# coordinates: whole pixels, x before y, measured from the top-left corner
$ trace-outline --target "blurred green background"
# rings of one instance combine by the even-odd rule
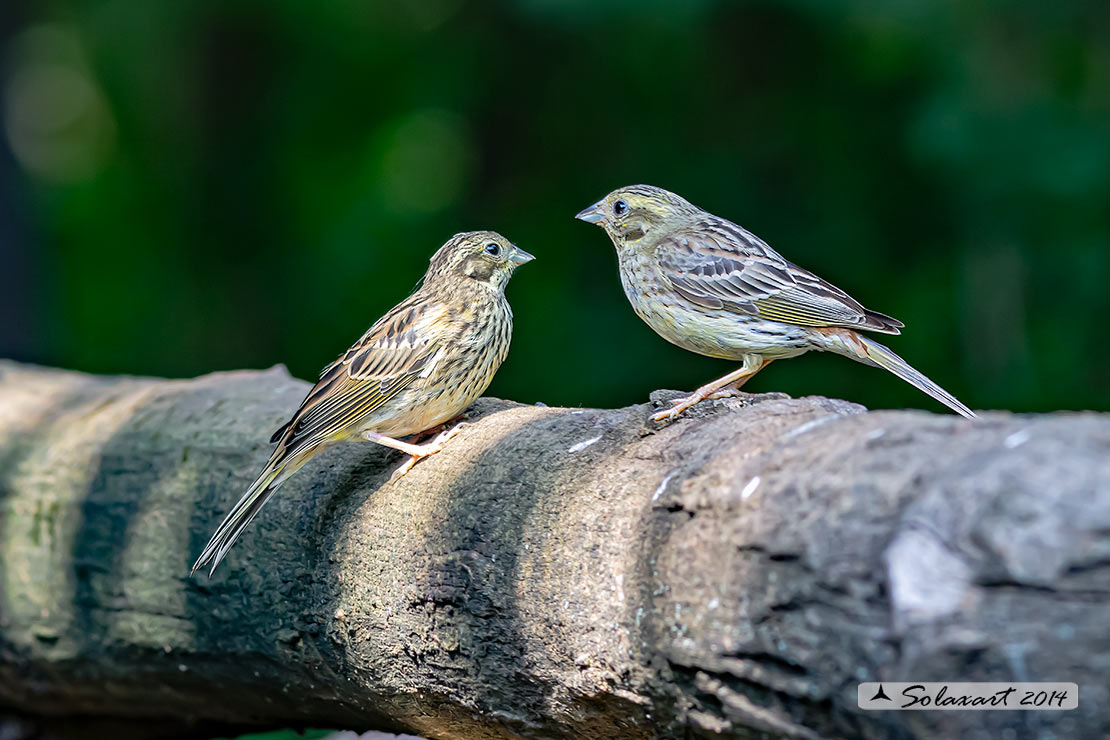
[[[508,288],[517,319],[513,350],[489,393],[525,402],[613,407],[642,401],[654,387],[690,389],[732,368],[669,346],[634,316],[621,291],[612,247],[602,232],[571,217],[616,186],[639,182],[661,185],[751,229],[792,259],[908,325],[890,346],[974,408],[1110,408],[1110,288],[1110,3],[858,0],[554,2],[207,0],[4,1],[0,189],[0,355],[94,372],[179,376],[284,363],[299,377],[311,378],[414,286],[433,251],[454,231],[495,228],[539,257]],[[942,408],[892,376],[838,357],[813,355],[772,366],[748,389],[836,395],[880,407]]]

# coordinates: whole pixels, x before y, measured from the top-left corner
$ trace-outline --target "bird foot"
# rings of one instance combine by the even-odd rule
[[[416,464],[420,460],[440,452],[446,443],[460,432],[468,423],[461,422],[437,435],[433,441],[420,445],[408,445],[404,451],[409,454],[410,458],[394,471],[390,478],[391,482],[401,478],[411,470]]]
[[[752,395],[734,388],[726,387],[720,389],[704,392],[700,390],[688,396],[670,401],[672,407],[655,413],[650,417],[653,422],[669,422],[680,416],[689,409],[705,400],[716,400],[728,398],[747,397]]]
[[[709,394],[703,400],[717,400],[729,398],[750,398],[756,394],[749,393],[733,388],[724,388]]]
[[[659,422],[669,422],[676,418],[693,406],[705,399],[705,396],[696,393],[689,396],[671,401],[672,405],[670,409],[665,409],[655,413],[650,417],[652,421]]]

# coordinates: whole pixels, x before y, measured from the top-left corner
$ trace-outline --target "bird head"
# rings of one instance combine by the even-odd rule
[[[601,200],[575,215],[577,219],[602,226],[618,248],[652,244],[656,241],[651,235],[667,233],[677,224],[697,211],[696,207],[677,195],[661,188],[647,185],[633,185],[614,190]]]
[[[432,256],[427,276],[431,279],[442,279],[474,281],[479,285],[499,291],[503,291],[516,268],[534,259],[534,256],[517,247],[500,234],[490,231],[476,231],[455,234]]]

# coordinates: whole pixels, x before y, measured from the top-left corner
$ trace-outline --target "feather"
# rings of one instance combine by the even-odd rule
[[[661,274],[687,299],[704,307],[720,308],[794,325],[817,327],[848,327],[897,334],[903,325],[895,319],[866,309],[846,293],[810,272],[788,262],[756,236],[732,223],[711,217],[686,230],[679,230],[661,239],[656,247]]]

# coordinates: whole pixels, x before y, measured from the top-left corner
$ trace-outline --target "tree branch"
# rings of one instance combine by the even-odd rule
[[[214,374],[193,380],[102,377],[0,362],[0,703],[25,713],[403,730],[435,738],[593,738],[784,737],[954,737],[1005,728],[1091,737],[1110,736],[1104,665],[1110,650],[1110,419],[1093,413],[1024,417],[993,413],[978,422],[917,412],[871,412],[839,400],[766,396],[706,403],[674,425],[652,432],[649,404],[614,410],[545,408],[482,399],[471,413],[476,422],[396,484],[387,482],[401,455],[370,444],[346,444],[324,453],[290,481],[247,531],[213,579],[188,577],[189,565],[219,519],[264,464],[269,435],[293,410],[308,387],[279,369]],[[1074,681],[1081,685],[1080,709],[1070,712],[866,712],[856,709],[856,683],[863,680]]]

